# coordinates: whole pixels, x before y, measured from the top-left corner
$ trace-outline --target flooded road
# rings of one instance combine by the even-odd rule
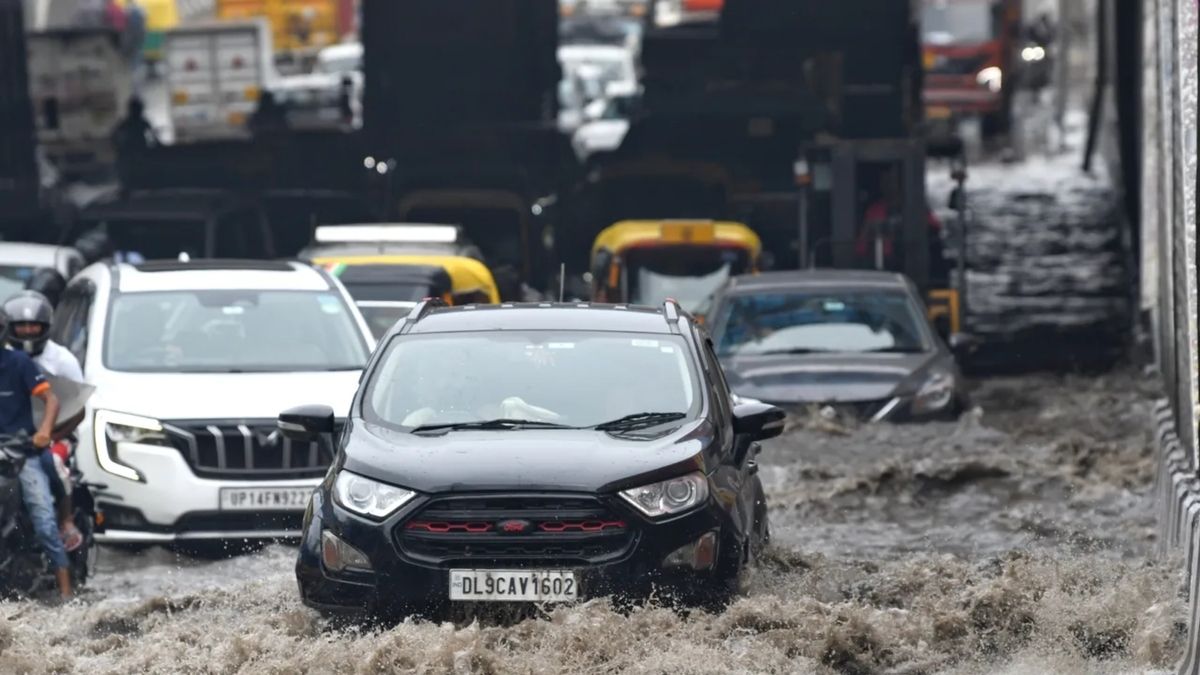
[[[619,613],[603,601],[549,610],[544,617],[511,625],[408,623],[380,631],[336,631],[299,604],[292,574],[293,550],[280,546],[223,561],[196,561],[156,549],[139,556],[104,550],[100,571],[82,602],[58,609],[28,602],[0,604],[0,672],[172,673],[177,672],[743,673],[1105,673],[1144,672],[1168,668],[1180,653],[1184,614],[1180,565],[1153,561],[1152,460],[1148,423],[1153,381],[1125,372],[1096,378],[1033,376],[985,381],[973,394],[979,409],[952,423],[921,426],[856,426],[807,411],[760,458],[770,503],[773,544],[744,597],[719,617],[698,612],[685,617],[653,605]]]

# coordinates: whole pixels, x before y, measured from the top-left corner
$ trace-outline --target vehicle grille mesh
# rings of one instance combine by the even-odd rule
[[[533,566],[555,564],[576,567],[603,563],[620,558],[632,548],[636,534],[630,522],[593,497],[520,495],[437,498],[396,527],[394,537],[405,554],[419,561],[443,566],[468,565],[476,567]]]
[[[188,420],[163,423],[172,447],[178,450],[196,475],[200,477],[230,480],[280,480],[311,478],[323,476],[334,457],[330,438],[308,443],[291,441],[277,431],[275,420]]]

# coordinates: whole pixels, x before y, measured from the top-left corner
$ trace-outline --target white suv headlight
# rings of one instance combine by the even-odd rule
[[[133,481],[144,482],[144,477],[136,470],[120,461],[117,446],[121,443],[129,443],[169,447],[169,443],[161,423],[157,419],[107,410],[97,410],[93,419],[95,450],[99,466],[108,473]]]
[[[644,514],[652,518],[680,513],[696,507],[704,502],[708,496],[708,480],[702,473],[697,472],[692,474],[619,492],[620,496]]]
[[[377,519],[382,519],[394,512],[414,497],[416,493],[410,490],[382,483],[348,471],[342,470],[335,480],[333,494],[338,504],[355,513]]]

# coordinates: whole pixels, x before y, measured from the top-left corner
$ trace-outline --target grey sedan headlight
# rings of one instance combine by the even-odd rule
[[[621,491],[620,496],[642,513],[652,518],[681,513],[696,507],[704,502],[708,496],[708,480],[702,473],[697,472],[688,475],[627,490]]]
[[[393,513],[414,497],[416,493],[410,490],[382,483],[348,471],[341,471],[335,480],[333,494],[338,504],[357,514],[380,520]]]
[[[953,402],[955,385],[954,377],[950,372],[938,370],[932,373],[922,385],[915,396],[912,405],[912,414],[917,415],[929,414],[939,412],[947,408]]]

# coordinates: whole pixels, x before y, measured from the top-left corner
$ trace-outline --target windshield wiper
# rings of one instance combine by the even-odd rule
[[[807,348],[793,348],[791,349],[784,349],[768,350],[756,353],[759,355],[793,355],[816,354],[821,354],[836,353],[831,350]]]
[[[886,347],[888,348],[883,348],[867,350],[863,353],[901,353],[905,354],[910,353],[923,353],[925,350],[913,347]]]
[[[464,430],[511,430],[527,428],[565,429],[574,428],[566,425],[550,422],[516,419],[495,419],[478,421],[423,425],[413,428],[411,433],[417,433],[437,431]]]
[[[595,430],[606,431],[624,431],[645,428],[685,418],[687,413],[677,412],[643,412],[624,416],[620,418],[601,423],[594,426]]]

